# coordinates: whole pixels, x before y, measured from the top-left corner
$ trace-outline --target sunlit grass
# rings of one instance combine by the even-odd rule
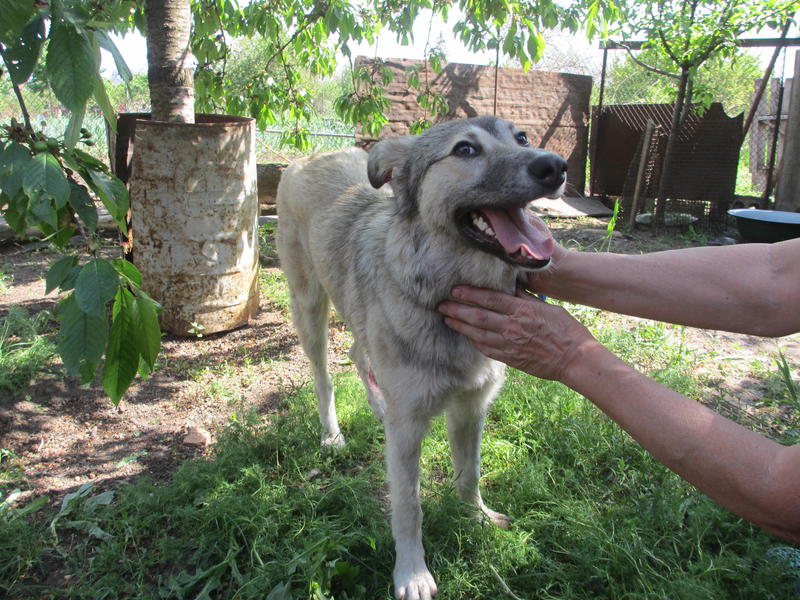
[[[1,532],[16,540],[0,545],[0,564],[14,565],[0,572],[10,598],[29,598],[33,592],[73,598],[391,598],[391,573],[394,550],[388,523],[382,428],[367,406],[361,384],[354,372],[336,376],[339,416],[349,446],[337,452],[320,449],[316,403],[311,386],[286,394],[283,413],[266,425],[256,415],[233,417],[210,459],[186,462],[168,485],[156,485],[144,480],[118,489],[112,504],[90,503],[91,493],[56,522],[57,544],[40,524],[28,525],[8,509],[0,514]],[[482,462],[484,497],[490,506],[513,517],[512,527],[505,531],[476,521],[456,497],[444,423],[438,418],[424,443],[421,463],[425,543],[429,565],[439,584],[441,599],[498,599],[509,591],[519,598],[710,598],[794,598],[794,584],[785,563],[767,557],[768,550],[782,543],[730,514],[667,470],[586,400],[561,385],[512,371],[487,420]],[[693,357],[685,348],[680,329],[644,322],[630,329],[620,328],[596,310],[575,310],[593,331],[621,355],[687,395],[695,394],[698,386],[691,376]],[[70,575],[70,590],[40,587],[47,569]],[[26,540],[25,554],[20,555],[17,540]]]

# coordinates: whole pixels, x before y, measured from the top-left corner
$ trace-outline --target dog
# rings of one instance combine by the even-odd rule
[[[436,595],[437,586],[427,567],[421,537],[422,516],[419,493],[419,459],[421,442],[433,417],[445,411],[458,494],[497,525],[508,526],[509,518],[486,507],[479,491],[480,444],[486,411],[503,383],[505,365],[481,355],[467,339],[446,326],[436,308],[455,284],[469,284],[512,293],[527,271],[549,268],[554,243],[547,226],[526,207],[533,198],[561,196],[566,182],[566,161],[552,153],[531,147],[525,132],[498,118],[489,116],[442,122],[419,135],[391,138],[378,142],[369,152],[356,148],[316,156],[292,164],[282,176],[277,193],[279,260],[288,282],[294,325],[313,372],[324,446],[342,446],[345,441],[339,427],[327,362],[329,301],[353,333],[354,342],[350,351],[374,413],[384,423],[391,506],[391,527],[397,552],[393,576],[396,599],[426,600]]]

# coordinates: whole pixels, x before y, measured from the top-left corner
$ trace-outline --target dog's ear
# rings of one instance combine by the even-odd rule
[[[369,151],[368,160],[368,177],[371,184],[375,189],[379,188],[392,179],[393,168],[402,166],[406,161],[409,152],[416,140],[416,136],[401,136],[403,137],[390,138],[379,142]]]

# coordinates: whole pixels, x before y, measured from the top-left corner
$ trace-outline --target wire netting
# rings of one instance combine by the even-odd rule
[[[257,130],[256,135],[257,162],[287,163],[300,156],[318,152],[329,151],[351,146],[355,143],[355,127],[336,119],[318,118],[305,125],[310,131],[308,148],[301,150],[282,144],[281,135],[284,129],[293,127],[295,123],[276,123],[265,131]],[[24,100],[34,129],[42,131],[46,135],[57,139],[64,135],[71,114],[65,110],[50,91],[33,85],[23,87]],[[106,124],[99,107],[91,106],[86,113],[83,126],[91,135],[89,146],[81,142],[81,148],[99,159],[108,162],[108,149]],[[8,123],[12,118],[22,122],[22,114],[13,92],[9,90],[0,97],[0,123]],[[149,102],[126,99],[116,104],[115,108],[117,113],[145,113],[150,111]]]

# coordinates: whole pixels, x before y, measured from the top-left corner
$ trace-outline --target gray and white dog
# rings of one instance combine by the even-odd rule
[[[379,142],[369,154],[357,148],[321,155],[292,164],[282,176],[277,195],[279,221],[277,245],[290,290],[293,320],[312,367],[322,429],[322,445],[344,445],[337,418],[333,390],[327,367],[329,299],[353,333],[354,343],[350,351],[364,385],[371,408],[384,423],[391,502],[391,525],[396,547],[394,574],[395,597],[408,600],[430,599],[438,590],[423,557],[419,487],[419,458],[421,441],[433,417],[445,410],[458,493],[481,513],[503,527],[509,518],[486,507],[479,491],[480,442],[487,408],[503,383],[504,365],[481,355],[466,338],[448,328],[436,308],[456,284],[469,284],[512,293],[525,271],[548,268],[554,243],[548,229],[526,206],[533,198],[561,196],[566,181],[566,161],[554,154],[530,147],[525,133],[495,116],[444,122],[419,135],[392,138]]]

